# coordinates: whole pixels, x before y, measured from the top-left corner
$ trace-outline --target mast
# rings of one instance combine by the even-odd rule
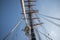
[[[28,0],[28,8],[29,14],[28,12],[29,19],[31,30],[31,40],[36,40],[35,33],[34,34],[33,24],[32,15],[31,11],[32,11],[31,7],[32,3],[31,5],[30,0]]]
[[[41,23],[38,23],[38,24],[33,24],[33,21],[34,19],[38,19],[38,18],[33,18],[33,14],[37,13],[38,11],[34,9],[33,9],[33,6],[36,6],[33,3],[36,2],[36,0],[25,0],[25,1],[24,0],[21,0],[21,4],[22,4],[22,10],[25,17],[24,17],[26,22],[29,22],[29,24],[28,23],[26,23],[27,25],[24,30],[26,34],[28,34],[29,35],[29,30],[30,30],[31,34],[30,35],[31,36],[31,39],[30,40],[36,40],[36,36],[35,37],[34,28],[33,27],[37,25],[40,25]],[[31,29],[28,29],[31,28]],[[27,17],[29,17],[27,18]],[[24,2],[23,1],[24,1]],[[26,3],[26,4],[25,4]],[[27,20],[27,21],[26,20]],[[29,20],[29,21],[28,20]],[[28,26],[29,25],[29,26]]]

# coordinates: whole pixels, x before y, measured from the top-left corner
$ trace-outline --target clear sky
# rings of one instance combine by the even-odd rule
[[[39,0],[39,1],[41,5],[39,6],[41,6],[39,10],[41,11],[38,11],[42,14],[48,15],[53,17],[60,18],[60,0]],[[60,40],[60,27],[57,26],[43,19],[42,20],[44,23],[44,25],[43,25],[48,31],[54,40]],[[51,20],[58,24],[60,24],[60,21],[55,20],[51,19],[49,20]],[[48,19],[49,19],[49,18],[48,17]]]
[[[1,10],[0,15],[0,40],[2,40],[8,33],[15,25],[21,18],[22,16],[21,12],[22,13],[21,5],[20,4],[20,0],[0,0],[0,12]],[[38,12],[45,15],[53,16],[52,17],[60,18],[60,0],[37,0],[36,6],[37,4],[36,8],[40,11]],[[60,40],[60,27],[57,26],[49,22],[42,18],[41,17],[41,21],[45,24],[43,24],[43,27],[45,27],[47,31],[47,33],[49,33],[52,39],[55,40]],[[25,26],[24,20],[21,24],[22,25],[18,25],[20,26],[11,34],[10,39],[11,40],[27,40],[26,36],[25,36],[23,31],[20,30],[23,29]],[[46,32],[44,28],[38,27],[38,30],[46,34]],[[52,19],[48,18],[49,19],[53,21],[58,24],[60,24],[60,19],[59,21],[57,20]],[[41,38],[43,38],[42,34],[40,32]],[[41,39],[44,40],[45,40],[45,39]],[[40,15],[39,16],[40,18]],[[47,40],[48,39],[46,39],[46,40]]]

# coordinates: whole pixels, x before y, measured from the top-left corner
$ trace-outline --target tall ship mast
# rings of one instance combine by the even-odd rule
[[[35,33],[34,33],[34,28],[33,28],[35,25],[38,25],[38,24],[33,24],[33,20],[38,18],[33,18],[33,15],[32,14],[35,14],[37,12],[37,10],[33,9],[33,6],[36,6],[33,4],[33,2],[36,2],[36,0],[27,0],[25,1],[25,0],[21,0],[21,4],[22,4],[22,10],[24,14],[24,17],[26,21],[26,28],[24,29],[26,34],[29,35],[31,37],[31,40],[36,40]],[[29,17],[27,18],[27,17]],[[29,22],[27,23],[27,22]],[[30,30],[30,32],[29,31]],[[26,3],[26,4],[25,4]],[[29,20],[29,21],[28,20]],[[31,34],[30,34],[31,33]]]
[[[34,27],[38,25],[42,25],[43,23],[42,22],[36,23],[32,21],[36,20],[40,20],[39,19],[38,17],[33,17],[34,14],[35,16],[38,12],[38,10],[34,9],[34,6],[36,6],[34,3],[38,0],[21,0],[22,9],[22,13],[23,12],[26,23],[26,26],[24,30],[25,32],[28,36],[26,37],[29,37],[30,40],[37,40],[36,37],[34,30]],[[41,40],[40,38],[39,40]],[[39,36],[39,35],[38,34],[38,36]]]
[[[49,33],[48,33],[47,34],[40,31],[37,29],[37,26],[42,26],[42,24],[45,24],[43,22],[41,22],[41,19],[39,17],[43,18],[44,20],[47,20],[49,22],[57,26],[60,27],[60,25],[48,19],[47,18],[55,19],[55,20],[60,20],[60,18],[56,18],[51,16],[48,16],[43,14],[38,14],[38,10],[37,11],[35,6],[37,5],[35,4],[37,2],[37,0],[20,0],[21,8],[22,8],[22,13],[21,13],[23,16],[22,16],[22,19],[16,24],[15,27],[13,27],[11,31],[9,31],[9,33],[4,37],[3,40],[10,40],[10,36],[16,29],[18,27],[18,25],[20,25],[21,22],[22,22],[22,19],[23,19],[26,25],[24,29],[22,29],[25,34],[27,36],[28,40],[43,40],[45,38],[45,40],[53,40]],[[48,31],[45,29],[46,31]],[[41,35],[43,35],[42,37]],[[40,16],[37,15],[40,15]],[[44,17],[47,17],[47,18]],[[37,22],[37,21],[39,21]],[[41,33],[39,34],[39,33]],[[40,34],[42,34],[40,35]],[[38,36],[38,37],[37,36]],[[43,38],[42,38],[43,37]],[[37,39],[38,38],[38,39]]]

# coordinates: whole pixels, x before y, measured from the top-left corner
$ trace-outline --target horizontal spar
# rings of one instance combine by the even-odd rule
[[[31,0],[28,2],[36,2],[36,0]],[[29,1],[25,1],[23,2],[27,2]]]

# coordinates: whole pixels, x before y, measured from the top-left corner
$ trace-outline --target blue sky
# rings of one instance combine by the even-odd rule
[[[0,15],[0,39],[2,40],[8,33],[15,25],[21,18],[22,16],[21,12],[22,13],[21,5],[20,4],[20,0],[0,0],[0,12],[1,10]],[[37,0],[36,6],[37,5],[36,7],[39,11],[39,13],[51,16],[53,17],[60,18],[60,0]],[[46,34],[48,32],[52,38],[54,40],[60,40],[60,27],[58,27],[55,25],[49,22],[42,18],[41,17],[41,21],[44,23],[43,26],[44,27],[45,27],[47,31],[46,33],[45,29],[41,27],[37,27],[38,30]],[[19,24],[19,26],[11,35],[10,39],[13,40],[27,40],[26,36],[25,36],[23,31],[20,30],[23,29],[25,26],[24,20],[21,24],[20,26]],[[53,19],[47,18],[55,22],[56,23],[60,24],[60,21],[58,21]],[[41,38],[45,37],[44,36],[43,37],[41,33],[40,36],[41,34]],[[43,38],[42,40],[44,40]],[[40,15],[39,16],[40,18]],[[47,39],[46,38],[46,40],[47,40]]]
[[[40,10],[39,12],[43,14],[48,15],[53,17],[60,18],[60,0],[43,0],[45,1],[41,0],[40,1],[41,5]],[[60,28],[53,24],[41,18],[44,23],[44,25],[43,25],[48,31],[51,35],[54,40],[60,40],[60,38],[58,37],[60,37],[59,33],[60,35],[60,30],[59,32]],[[58,24],[60,24],[60,21],[55,20],[48,18],[49,19],[53,21]]]
[[[0,8],[1,11],[0,16],[1,14],[0,18],[1,16],[0,20],[1,18],[0,22],[1,26],[0,24],[0,39],[4,38],[8,33],[15,25],[20,19],[22,16],[23,15],[19,13],[23,13],[21,11],[20,0],[1,0],[1,10]],[[21,36],[20,38],[22,38]],[[24,24],[24,23],[23,22],[23,24]],[[13,39],[12,38],[12,40],[13,40]]]

